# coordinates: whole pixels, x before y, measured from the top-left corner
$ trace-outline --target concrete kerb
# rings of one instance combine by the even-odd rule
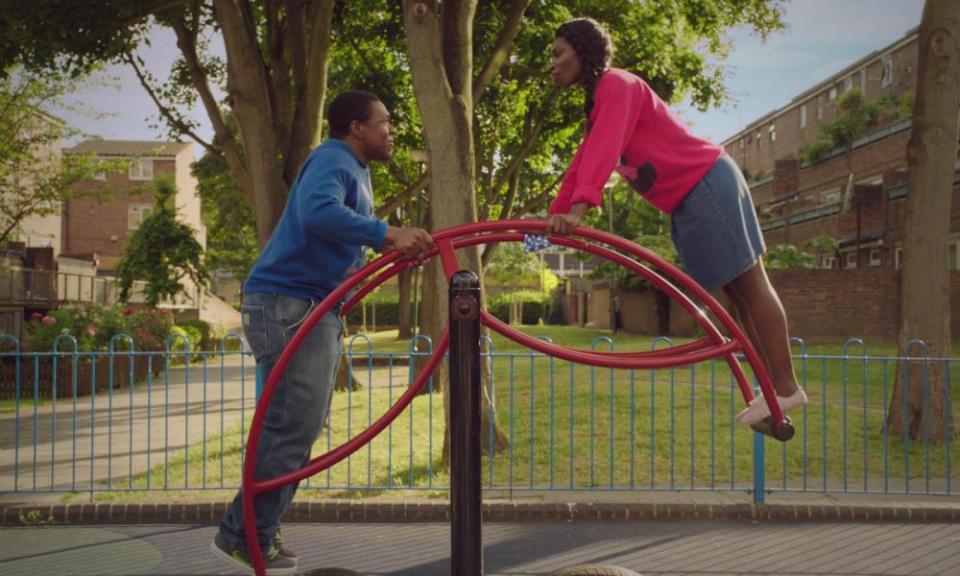
[[[796,495],[781,502],[758,504],[738,498],[678,498],[672,493],[673,499],[661,496],[640,501],[564,501],[555,495],[542,499],[486,500],[482,508],[485,521],[561,521],[566,522],[608,520],[665,521],[704,520],[835,522],[960,522],[960,503],[939,498],[893,499]],[[139,524],[166,523],[212,525],[218,522],[227,506],[226,502],[153,503],[99,503],[41,504],[19,503],[0,504],[0,526]],[[440,500],[420,501],[331,500],[294,502],[285,517],[285,522],[354,522],[399,523],[449,521],[449,502]]]

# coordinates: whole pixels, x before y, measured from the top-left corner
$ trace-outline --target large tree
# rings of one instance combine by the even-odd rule
[[[190,288],[202,289],[207,285],[209,278],[205,261],[203,247],[195,238],[196,231],[188,225],[178,220],[175,203],[176,188],[172,178],[162,177],[153,181],[151,190],[155,204],[133,234],[118,263],[117,270],[121,301],[127,301],[133,293],[135,281],[145,281],[142,293],[145,303],[155,308],[162,300],[173,299],[180,294],[191,297]]]
[[[47,114],[46,109],[62,106],[61,97],[78,87],[78,82],[55,73],[36,76],[19,69],[0,79],[0,248],[18,236],[17,232],[28,219],[59,214],[63,201],[74,195],[73,184],[91,178],[102,169],[90,155],[60,155],[60,139],[73,133],[71,129],[59,120]],[[96,194],[106,194],[105,189]]]
[[[906,201],[901,279],[901,321],[899,339],[900,357],[924,354],[937,359],[951,356],[950,278],[947,265],[954,174],[958,143],[958,116],[960,112],[960,11],[955,0],[926,0],[919,31],[919,61],[912,133],[907,148],[909,194]],[[925,438],[935,442],[942,441],[950,434],[953,421],[948,394],[948,362],[911,362],[899,369],[888,413],[887,426],[890,434],[918,439]],[[907,345],[914,339],[924,340],[926,348]]]
[[[781,26],[778,1],[735,0],[711,2],[638,3],[627,0],[548,2],[523,0],[486,2],[482,9],[488,12],[482,23],[497,22],[492,32],[474,37],[477,0],[403,0],[403,11],[412,80],[423,124],[430,169],[430,210],[428,224],[433,230],[478,220],[477,180],[493,182],[484,195],[487,216],[524,213],[513,208],[520,168],[531,154],[531,144],[542,133],[546,115],[553,110],[554,93],[545,87],[544,73],[555,27],[573,15],[593,16],[609,24],[627,57],[618,59],[618,64],[633,68],[680,94],[690,92],[695,103],[705,106],[722,96],[722,69],[709,67],[702,52],[725,54],[724,31],[732,25],[749,24],[762,33]],[[446,283],[437,263],[426,266],[421,330],[437,338],[445,319]],[[502,94],[501,106],[491,106],[487,126],[475,115],[486,92]],[[458,266],[482,273],[479,251],[470,247],[458,253]],[[523,23],[530,23],[531,36],[522,37],[533,50],[515,55],[511,48],[524,31]],[[570,134],[582,115],[566,112],[556,128]],[[517,145],[500,148],[498,134],[509,134]],[[477,151],[488,142],[489,157],[478,163]],[[548,162],[557,162],[558,150],[543,150]],[[488,125],[495,136],[475,140]],[[538,195],[541,205],[550,191],[550,187]],[[524,93],[519,88],[527,83],[534,86]],[[505,200],[507,209],[491,208]],[[479,62],[479,72],[474,73],[475,55]]]

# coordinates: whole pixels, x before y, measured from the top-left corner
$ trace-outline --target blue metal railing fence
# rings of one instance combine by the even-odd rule
[[[799,433],[785,444],[757,435],[733,419],[743,400],[724,361],[666,370],[618,370],[575,365],[526,350],[496,350],[493,341],[484,336],[485,446],[497,449],[483,458],[484,488],[517,491],[562,490],[717,490],[750,492],[759,503],[770,491],[956,495],[958,450],[952,416],[960,405],[960,395],[949,382],[957,358],[930,358],[922,341],[909,344],[910,360],[892,355],[871,355],[863,340],[845,341],[838,354],[811,353],[801,340],[793,341],[797,374],[810,399],[804,408],[791,413]],[[72,335],[58,336],[50,352],[25,351],[13,336],[0,336],[0,492],[125,492],[185,490],[235,490],[238,486],[245,438],[258,391],[255,363],[236,335],[223,340],[215,350],[194,351],[184,336],[172,335],[161,350],[137,350],[132,337],[118,333],[105,351],[81,351]],[[306,483],[306,490],[447,490],[448,480],[444,462],[445,409],[439,385],[434,381],[402,417],[361,451]],[[418,335],[403,352],[378,351],[367,336],[354,336],[345,343],[344,360],[351,386],[337,394],[315,454],[334,448],[369,425],[393,403],[432,351],[431,339]],[[614,341],[605,337],[593,340],[593,349],[614,350]],[[667,339],[655,338],[651,347],[671,345]],[[917,405],[929,417],[913,419]]]

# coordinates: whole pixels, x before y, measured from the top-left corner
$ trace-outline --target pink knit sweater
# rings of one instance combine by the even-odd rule
[[[589,118],[587,133],[565,175],[558,194],[549,209],[549,213],[568,213],[575,202],[586,202],[594,206],[601,204],[602,190],[615,169],[647,200],[666,213],[672,212],[705,175],[724,151],[722,147],[692,135],[683,123],[642,79],[624,70],[610,69],[603,74],[596,88],[594,106]]]

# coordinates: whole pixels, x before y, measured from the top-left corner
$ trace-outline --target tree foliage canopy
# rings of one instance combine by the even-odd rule
[[[45,112],[48,107],[58,103],[60,98],[77,87],[77,82],[58,74],[38,76],[22,70],[17,70],[0,79],[0,200],[0,247],[13,239],[18,228],[27,218],[48,216],[59,212],[63,201],[76,194],[72,187],[76,182],[91,178],[105,166],[96,162],[90,155],[67,155],[61,158],[59,141],[72,132],[70,128]]]
[[[417,163],[401,151],[424,148],[423,131],[412,85],[401,3],[384,0],[223,1],[217,0],[105,0],[98,2],[39,0],[27,4],[3,0],[5,17],[0,23],[0,68],[20,63],[37,70],[64,70],[69,74],[83,74],[101,62],[126,62],[136,70],[175,138],[193,138],[227,167],[239,195],[252,207],[261,244],[270,233],[301,162],[318,138],[325,89],[367,88],[381,94],[400,128],[396,161],[375,174],[382,215],[403,204],[424,185]],[[572,16],[591,16],[608,25],[618,48],[614,64],[644,75],[668,100],[688,99],[702,109],[725,100],[725,70],[712,62],[728,53],[727,29],[747,25],[763,36],[782,27],[780,0],[687,0],[666,3],[623,0],[496,0],[478,3],[471,23],[474,55],[473,116],[478,215],[482,220],[532,214],[543,208],[579,138],[583,109],[580,91],[556,92],[545,73],[555,28]],[[145,71],[136,51],[150,40],[151,27],[169,28],[176,36],[181,55],[166,78],[154,78]],[[183,110],[199,102],[205,109],[216,132],[212,141],[201,138]],[[209,49],[216,36],[224,38],[225,59]]]

